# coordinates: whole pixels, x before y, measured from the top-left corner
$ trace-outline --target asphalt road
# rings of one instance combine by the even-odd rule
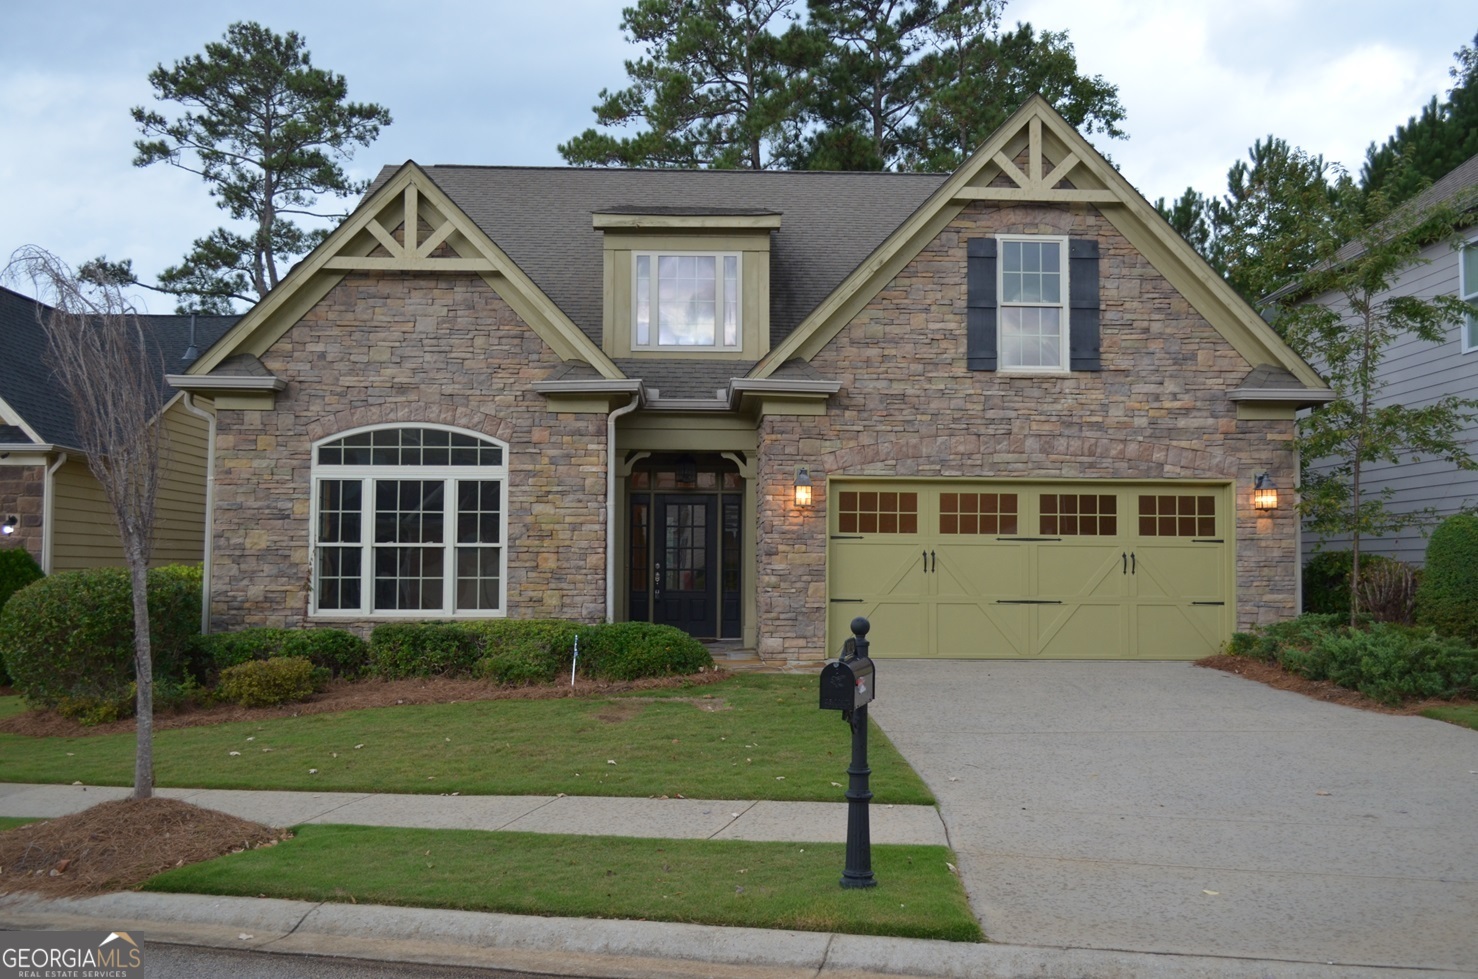
[[[223,979],[549,979],[529,973],[477,968],[433,966],[410,963],[391,963],[345,958],[334,958],[254,951],[221,950],[201,947],[146,943],[144,963],[146,974],[151,979],[203,979],[208,976]]]

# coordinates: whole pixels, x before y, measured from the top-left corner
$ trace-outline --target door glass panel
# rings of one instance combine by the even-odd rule
[[[665,571],[667,589],[681,591],[704,591],[707,587],[707,554],[706,550],[707,528],[707,505],[703,503],[673,503],[666,507]]]
[[[1040,498],[1040,533],[1053,536],[1117,536],[1117,497],[1113,495],[1087,494],[1043,494]]]
[[[1139,496],[1139,535],[1147,537],[1201,537],[1210,538],[1216,536],[1216,499],[1214,495],[1156,495],[1144,494]]]

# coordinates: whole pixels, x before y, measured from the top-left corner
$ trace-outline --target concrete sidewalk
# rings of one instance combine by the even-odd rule
[[[823,803],[558,796],[470,796],[217,790],[158,788],[156,794],[273,826],[325,823],[441,829],[463,829],[633,837],[797,842],[846,842],[847,803]],[[119,787],[0,783],[0,816],[48,818],[70,814],[105,801],[129,797],[132,789]],[[944,826],[934,806],[874,805],[869,815],[874,843],[948,845]]]

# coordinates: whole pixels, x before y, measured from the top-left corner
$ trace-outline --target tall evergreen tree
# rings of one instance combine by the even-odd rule
[[[795,21],[794,0],[639,0],[637,6],[625,8],[621,25],[631,43],[645,45],[646,55],[625,65],[633,84],[618,91],[602,90],[594,110],[600,127],[622,127],[645,123],[647,129],[621,138],[590,128],[557,148],[567,162],[575,165],[703,167],[764,169],[772,165],[778,148],[791,138],[799,124],[799,56],[792,49],[801,44],[800,29],[786,30]]]
[[[173,119],[139,106],[131,112],[144,138],[136,142],[136,167],[164,162],[201,176],[219,206],[247,228],[220,228],[197,240],[181,264],[165,269],[156,288],[182,297],[180,312],[231,312],[233,300],[254,302],[274,287],[291,261],[315,247],[328,232],[301,228],[295,217],[339,217],[315,209],[320,196],[347,197],[362,192],[366,184],[350,180],[342,166],[357,146],[367,146],[392,119],[387,110],[375,104],[348,102],[344,76],[314,67],[304,39],[293,31],[281,36],[253,21],[230,24],[221,42],[207,43],[204,55],[192,55],[167,69],[161,64],[147,77],[157,99],[181,105],[185,111]],[[135,284],[130,261],[112,262],[100,258],[86,264],[80,273],[94,283]]]
[[[1455,83],[1442,102],[1434,95],[1418,116],[1413,116],[1379,147],[1373,142],[1368,149],[1361,173],[1361,186],[1368,191],[1383,190],[1390,202],[1399,203],[1414,196],[1427,186],[1478,153],[1478,35],[1474,36],[1474,46],[1463,45],[1455,54],[1458,63],[1448,70]]]

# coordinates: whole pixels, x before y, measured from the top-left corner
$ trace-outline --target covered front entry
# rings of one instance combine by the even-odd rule
[[[1226,484],[935,480],[918,482],[833,480],[829,490],[828,649],[835,649],[848,634],[848,623],[858,614],[870,619],[873,656],[1001,658],[1195,659],[1213,653],[1230,634],[1234,610],[1231,496]]]
[[[741,577],[743,482],[735,464],[716,454],[651,456],[632,471],[628,484],[628,619],[669,624],[702,639],[738,639],[741,635]]]

